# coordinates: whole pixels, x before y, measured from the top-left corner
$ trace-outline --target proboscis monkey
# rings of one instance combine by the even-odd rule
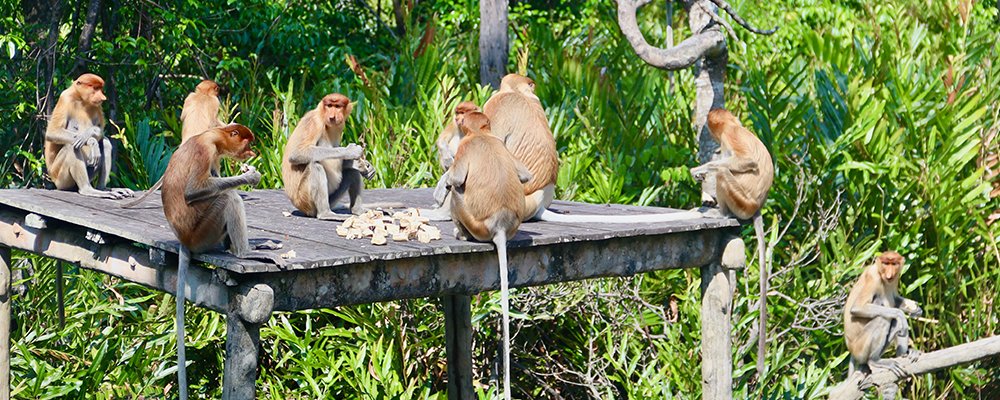
[[[895,251],[886,251],[876,258],[875,262],[866,268],[850,291],[844,307],[844,337],[851,356],[849,374],[853,374],[855,370],[866,369],[870,372],[876,368],[889,369],[901,377],[903,372],[895,361],[881,359],[882,354],[887,346],[895,340],[897,357],[907,356],[915,359],[920,353],[909,348],[909,333],[907,316],[918,317],[923,313],[917,302],[901,297],[898,291],[899,278],[904,266],[904,258]]]
[[[176,295],[176,323],[178,350],[178,380],[180,399],[187,399],[187,391],[184,340],[184,304],[186,284],[186,274],[192,253],[199,253],[212,249],[225,242],[231,253],[240,258],[257,259],[283,264],[279,256],[253,250],[248,241],[245,211],[243,201],[234,189],[242,185],[256,185],[262,176],[252,167],[245,164],[241,176],[219,177],[213,175],[212,171],[222,158],[246,159],[255,155],[249,146],[254,137],[249,129],[239,124],[231,124],[209,130],[192,137],[175,151],[170,160],[164,176],[161,196],[164,213],[180,243]]]
[[[204,80],[196,86],[195,90],[186,97],[181,114],[182,129],[181,138],[181,145],[194,136],[212,128],[225,125],[218,117],[220,106],[219,94],[220,88],[216,82],[209,80]],[[163,178],[161,177],[155,184],[140,197],[123,205],[122,208],[130,208],[141,203],[151,194],[162,186]],[[217,164],[213,169],[213,175],[218,176],[220,168]]]
[[[582,215],[565,215],[552,212],[545,209],[552,203],[555,184],[558,173],[558,156],[554,139],[541,103],[535,93],[535,82],[529,78],[515,74],[508,74],[502,79],[500,89],[483,106],[484,113],[490,118],[494,135],[501,139],[514,157],[525,165],[532,174],[532,180],[524,184],[525,210],[519,214],[523,222],[532,219],[557,222],[587,222],[620,223],[659,222],[687,219],[702,218],[702,214],[695,212],[684,212],[630,216]]]
[[[503,329],[504,399],[510,399],[508,281],[507,255],[506,251],[507,239],[515,235],[521,222],[520,214],[523,210],[525,201],[523,184],[531,179],[531,173],[509,153],[502,142],[490,134],[490,121],[483,113],[473,112],[466,115],[460,126],[467,135],[461,141],[448,177],[452,219],[456,226],[455,232],[456,238],[466,240],[470,237],[480,241],[492,241],[497,249],[500,272],[503,314]]]
[[[342,220],[349,216],[336,213],[331,208],[346,192],[349,197],[349,204],[352,214],[360,214],[364,208],[361,199],[363,179],[370,179],[375,172],[366,162],[362,162],[356,167],[353,161],[363,158],[363,147],[354,143],[341,148],[344,127],[352,108],[350,101],[346,96],[336,93],[326,95],[316,107],[305,114],[289,138],[284,150],[282,165],[282,173],[286,195],[297,209],[308,216],[326,220]]]
[[[733,216],[742,220],[752,219],[758,243],[758,252],[760,288],[760,308],[758,328],[758,360],[757,364],[758,376],[763,376],[766,344],[766,298],[768,290],[769,269],[766,259],[763,223],[760,211],[764,204],[773,181],[774,171],[771,157],[766,147],[757,136],[742,126],[737,118],[726,109],[712,109],[707,116],[707,125],[712,136],[720,144],[721,158],[692,169],[691,172],[696,180],[703,181],[709,173],[715,175],[716,185],[716,200],[721,216]]]
[[[449,203],[446,198],[447,192],[446,188],[447,178],[447,172],[452,164],[460,142],[464,135],[458,127],[464,117],[467,113],[483,111],[474,103],[469,101],[465,101],[457,105],[455,109],[453,118],[440,134],[436,142],[439,162],[445,172],[442,175],[435,189],[434,196],[439,206],[445,208],[449,207]],[[446,208],[442,214],[450,215]]]
[[[103,92],[104,82],[102,78],[94,74],[87,73],[78,77],[71,86],[61,93],[47,125],[45,137],[44,152],[48,174],[58,190],[75,190],[84,196],[117,199],[134,196],[133,191],[123,188],[114,188],[107,190],[106,186],[108,182],[112,165],[112,142],[104,136],[103,131],[106,123],[101,104],[107,99]]]

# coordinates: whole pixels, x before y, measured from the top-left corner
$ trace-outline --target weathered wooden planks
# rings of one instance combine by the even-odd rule
[[[433,223],[443,231],[444,239],[427,244],[415,242],[398,243],[392,242],[386,246],[376,246],[365,240],[347,240],[335,235],[336,222],[322,221],[298,215],[280,190],[256,190],[243,193],[251,239],[269,239],[283,242],[282,253],[294,250],[296,254],[286,269],[297,270],[434,255],[492,251],[493,245],[456,240],[451,236],[452,222]],[[61,221],[171,252],[176,252],[177,242],[164,217],[158,196],[152,196],[138,209],[123,209],[119,207],[123,201],[88,198],[72,192],[35,189],[0,190],[0,204],[40,215],[48,221]],[[738,226],[738,222],[731,219],[701,219],[671,223],[651,224],[619,224],[599,226],[572,224],[533,222],[523,224],[520,232],[508,244],[512,248],[682,232]],[[431,189],[375,189],[364,192],[365,202],[398,202],[419,207],[429,207],[432,203]],[[598,213],[612,215],[672,212],[668,209],[614,205],[595,205],[557,201],[551,208],[555,211],[575,214]],[[239,259],[220,251],[199,255],[196,259],[238,273],[276,272],[281,270],[275,265]],[[293,213],[288,218],[283,212]]]

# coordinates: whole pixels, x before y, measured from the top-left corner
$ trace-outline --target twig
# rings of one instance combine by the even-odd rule
[[[720,8],[726,11],[733,19],[735,21],[746,29],[757,34],[770,35],[776,32],[779,28],[777,25],[773,28],[769,30],[761,30],[752,26],[748,23],[737,13],[733,10],[731,5],[724,0],[710,0]]]

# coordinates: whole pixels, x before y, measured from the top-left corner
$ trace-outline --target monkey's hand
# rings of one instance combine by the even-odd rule
[[[73,147],[76,149],[80,149],[84,146],[88,144],[88,139],[96,141],[92,138],[85,132],[77,132],[73,134]]]
[[[702,182],[706,179],[709,169],[708,164],[693,168],[690,171],[690,172],[694,180],[698,182]]]
[[[361,146],[353,143],[349,144],[345,148],[345,155],[346,153],[345,159],[353,160],[360,159],[363,155],[365,149]]]
[[[252,186],[256,186],[261,179],[261,175],[256,169],[256,168],[248,164],[242,164],[240,168],[242,174],[240,175],[247,184]]]
[[[103,133],[102,129],[98,126],[92,126],[86,130],[85,133],[88,137],[96,139],[99,139],[103,137]]]
[[[101,154],[97,139],[92,137],[88,137],[85,141],[85,146],[87,146],[87,150],[86,161],[87,165],[92,167],[99,165],[101,160]]]

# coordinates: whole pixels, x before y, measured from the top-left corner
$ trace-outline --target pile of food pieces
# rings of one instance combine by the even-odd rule
[[[354,239],[371,238],[371,243],[375,245],[386,245],[389,238],[398,242],[403,242],[415,239],[423,243],[441,239],[441,233],[439,228],[428,224],[429,218],[421,217],[417,209],[411,208],[404,211],[396,212],[389,216],[383,210],[369,210],[362,214],[350,217],[335,229],[338,235],[347,239]]]

